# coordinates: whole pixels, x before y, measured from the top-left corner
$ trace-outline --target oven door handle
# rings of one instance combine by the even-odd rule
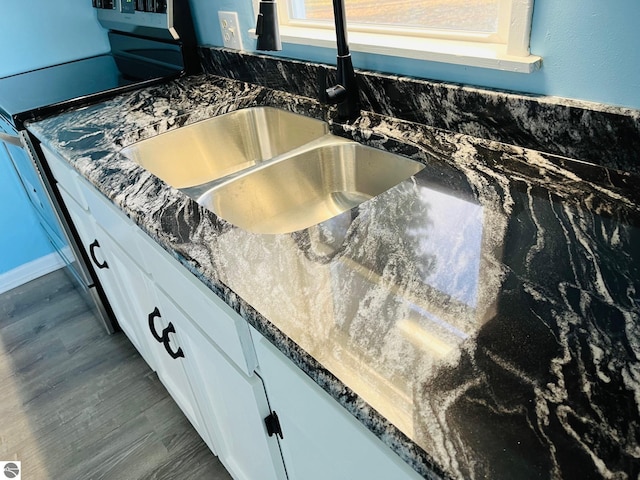
[[[3,141],[7,143],[15,145],[19,147],[23,147],[21,140],[22,139],[18,136],[12,135],[1,132],[0,133],[0,141]]]

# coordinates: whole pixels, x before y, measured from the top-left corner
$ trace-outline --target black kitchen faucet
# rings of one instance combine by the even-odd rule
[[[343,120],[352,120],[358,117],[360,113],[359,104],[359,91],[348,44],[344,0],[333,0],[333,7],[337,41],[337,84],[326,89],[326,102],[337,105],[338,119]],[[261,0],[260,9],[257,20],[256,33],[258,37],[257,50],[282,50],[279,32],[276,1],[269,1]],[[321,85],[321,91],[326,86]]]

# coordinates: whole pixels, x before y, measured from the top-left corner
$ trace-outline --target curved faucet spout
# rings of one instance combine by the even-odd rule
[[[350,54],[349,50],[347,33],[345,8],[344,4],[344,0],[333,0],[333,8],[337,42],[337,52],[338,56],[346,56]]]
[[[342,120],[355,120],[360,114],[359,89],[349,49],[347,34],[344,0],[333,0],[333,7],[337,44],[337,84],[326,89],[326,102],[337,105],[337,119]],[[280,50],[281,46],[278,25],[276,0],[260,0],[260,12],[257,19],[256,32],[258,36],[257,50]],[[320,85],[320,91],[325,90],[326,85]]]

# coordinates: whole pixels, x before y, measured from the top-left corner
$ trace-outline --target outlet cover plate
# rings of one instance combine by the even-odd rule
[[[224,47],[232,49],[241,50],[243,49],[242,45],[242,41],[237,12],[223,11],[218,11],[219,21],[224,44]]]

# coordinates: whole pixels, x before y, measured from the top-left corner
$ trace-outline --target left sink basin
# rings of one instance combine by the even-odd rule
[[[124,148],[121,153],[170,185],[179,189],[201,185],[250,167],[307,143],[328,133],[328,125],[322,121],[270,107],[255,107],[238,110],[153,137]]]

